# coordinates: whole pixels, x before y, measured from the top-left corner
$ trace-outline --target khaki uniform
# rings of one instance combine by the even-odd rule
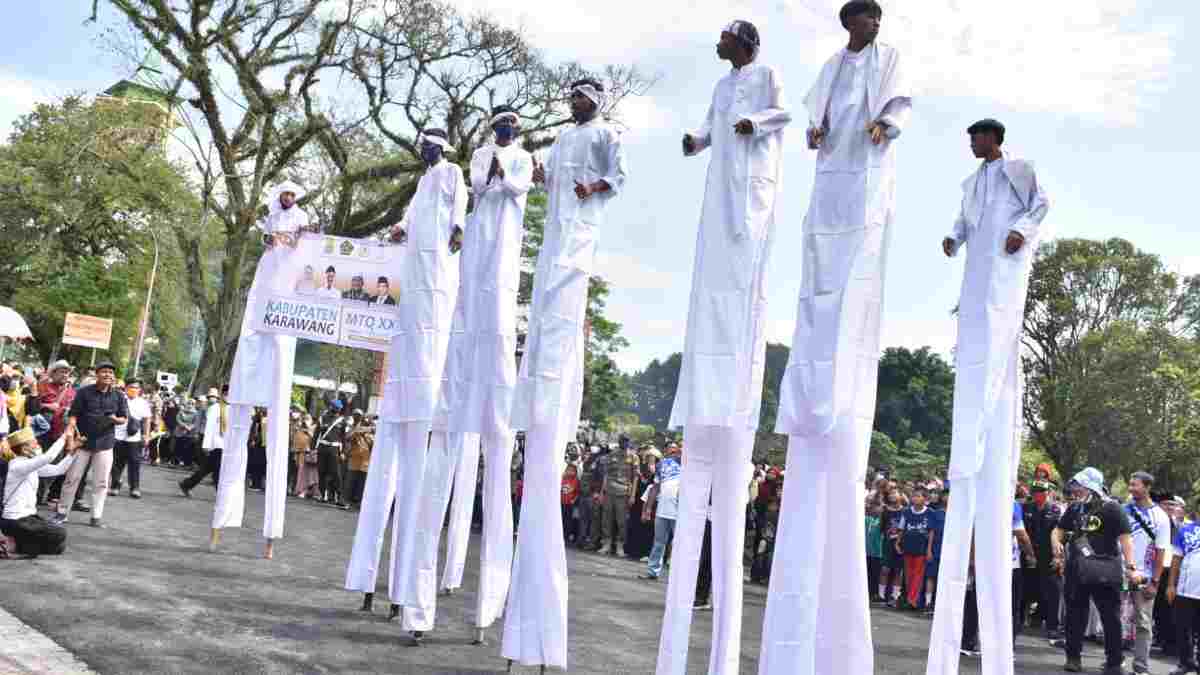
[[[606,496],[603,506],[602,527],[602,537],[597,544],[597,549],[602,548],[605,541],[610,542],[610,553],[616,555],[624,541],[625,528],[628,517],[628,496],[631,488],[630,475],[632,468],[638,465],[637,453],[631,451],[613,450],[608,456],[605,469],[604,487]]]

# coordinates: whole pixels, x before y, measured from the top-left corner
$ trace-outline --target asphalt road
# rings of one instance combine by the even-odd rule
[[[226,531],[221,552],[206,552],[214,490],[206,481],[185,500],[174,485],[184,475],[174,470],[146,467],[143,472],[143,500],[109,497],[104,531],[88,527],[78,513],[70,525],[67,555],[6,563],[0,586],[0,606],[59,643],[99,673],[493,673],[506,671],[497,641],[499,623],[489,633],[489,645],[471,647],[472,630],[469,626],[477,584],[478,538],[472,539],[463,591],[451,597],[440,597],[437,626],[422,647],[412,647],[397,624],[386,622],[386,578],[382,579],[374,615],[357,612],[362,597],[341,590],[357,514],[289,498],[287,536],[277,543],[274,561],[261,559],[262,494],[248,493],[245,529]],[[568,550],[570,577],[570,671],[578,673],[652,673],[654,665],[666,583],[639,581],[640,563]],[[873,619],[878,674],[923,674],[930,621],[913,615],[876,609]],[[747,585],[742,650],[742,673],[755,673],[766,589]],[[1018,644],[1016,672],[1033,675],[1061,673],[1062,654],[1042,641],[1023,637]],[[707,666],[711,613],[701,612],[695,616],[688,673],[704,673]],[[1097,670],[1102,661],[1099,647],[1088,645],[1084,665]],[[962,673],[979,673],[978,661],[964,661]],[[1155,672],[1167,673],[1171,668],[1161,663]],[[538,672],[515,665],[512,672]]]

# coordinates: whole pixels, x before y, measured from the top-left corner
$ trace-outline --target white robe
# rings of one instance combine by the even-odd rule
[[[455,451],[456,461],[448,528],[446,559],[441,586],[448,591],[458,590],[462,584],[471,530],[480,455],[480,434],[460,433],[451,436],[451,443],[459,445]]]
[[[545,166],[548,201],[543,244],[537,262],[528,335],[514,402],[512,428],[527,430],[521,520],[504,625],[503,656],[523,664],[566,667],[567,639],[567,575],[561,525],[561,480],[566,442],[574,440],[582,404],[585,318],[589,282],[606,204],[624,188],[627,169],[618,131],[600,119],[562,130]],[[580,201],[574,192],[575,182],[590,183],[603,179],[611,189]]]
[[[822,675],[838,672],[874,672],[872,638],[866,588],[865,535],[861,478],[866,468],[875,405],[887,243],[894,214],[895,172],[895,140],[907,124],[912,100],[896,50],[877,41],[857,53],[842,48],[827,62],[805,100],[811,129],[826,129],[818,155],[814,189],[804,225],[801,290],[790,359],[782,381],[776,432],[789,435],[788,472],[811,477],[812,490],[785,490],[776,542],[775,567],[792,572],[771,576],[759,663],[760,674]],[[873,145],[866,130],[871,122],[887,123],[885,140]]]
[[[389,369],[379,416],[398,427],[391,437],[398,464],[393,517],[391,588],[393,602],[408,607],[418,607],[422,602],[415,579],[419,555],[417,547],[428,436],[435,414],[439,393],[445,382],[445,370],[454,309],[458,295],[460,260],[449,252],[449,243],[455,227],[466,229],[465,216],[468,197],[461,167],[444,159],[423,174],[401,224],[408,236],[406,258],[399,278],[402,291],[398,304],[398,331],[392,343],[388,361]]]
[[[765,359],[766,278],[775,225],[774,211],[781,185],[781,164],[785,127],[791,120],[779,74],[769,66],[753,63],[730,71],[717,82],[703,128],[691,133],[697,152],[712,148],[697,239],[692,289],[681,372],[669,426],[684,427],[686,448],[680,483],[681,500],[656,672],[681,675],[686,669],[691,610],[708,494],[712,493],[714,597],[722,598],[715,606],[709,673],[738,673],[742,608],[741,565],[732,563],[731,544],[742,539],[747,476],[740,469],[748,465],[759,420]],[[733,128],[740,120],[751,120],[754,128],[751,135],[738,135]],[[719,470],[727,465],[740,470]]]
[[[290,442],[288,425],[296,342],[292,336],[256,332],[249,328],[250,314],[246,311],[230,377],[228,418],[212,528],[240,527],[243,521],[247,451],[253,406],[262,406],[268,409],[266,458],[267,468],[263,534],[268,540],[282,537],[287,490],[287,471]],[[247,301],[247,308],[253,307],[260,293],[289,292],[302,267],[292,248],[281,243],[266,250],[260,259]],[[310,223],[307,214],[297,205],[283,210],[276,197],[272,201],[268,216],[259,226],[265,234],[298,234]]]
[[[477,595],[476,627],[489,627],[502,610],[510,582],[513,551],[513,527],[510,503],[510,466],[513,438],[509,425],[516,379],[516,311],[526,196],[532,184],[532,155],[514,144],[504,147],[492,144],[475,151],[471,163],[471,179],[475,203],[463,244],[461,283],[445,377],[433,426],[436,431],[449,431],[448,453],[467,447],[464,434],[470,434],[477,449],[479,434],[485,451],[484,524],[481,546],[480,591]],[[430,534],[422,534],[422,556],[428,568],[420,572],[422,606],[428,608],[436,590],[436,555],[450,488],[447,484],[444,496],[441,486],[453,477],[459,456],[453,453],[451,462],[432,462],[426,474],[427,498],[442,505],[435,515],[429,515]],[[493,157],[498,158],[505,175],[487,180]],[[425,609],[422,620],[413,620],[414,628],[432,624],[432,609]],[[459,489],[474,491],[474,484]],[[434,509],[432,502],[422,508]]]
[[[455,227],[464,227],[467,196],[461,168],[444,159],[424,173],[400,224],[408,235],[399,281],[401,293],[396,312],[400,330],[391,341],[383,398],[379,411],[381,422],[372,455],[346,578],[346,589],[374,593],[378,574],[379,554],[390,515],[393,525],[388,597],[396,604],[415,603],[414,574],[416,531],[420,509],[427,440],[439,391],[444,383],[444,370],[458,285],[459,260],[449,252],[449,241]]]
[[[942,550],[939,596],[930,643],[927,675],[948,675],[958,672],[963,607],[972,529],[976,540],[976,595],[979,606],[984,675],[1010,675],[1013,671],[1013,648],[1010,626],[1004,619],[1010,616],[1011,574],[1000,573],[1010,567],[1012,492],[1020,457],[1021,411],[1020,339],[1030,270],[1040,237],[1039,227],[1050,207],[1030,162],[1004,158],[985,164],[962,184],[964,193],[960,213],[948,238],[954,240],[954,253],[964,243],[969,244],[959,305],[952,448],[949,476],[953,487]],[[1025,243],[1017,253],[1009,256],[1003,249],[1010,230],[1024,235]]]

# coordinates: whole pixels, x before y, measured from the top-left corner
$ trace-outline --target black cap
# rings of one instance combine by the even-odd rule
[[[494,118],[500,115],[505,114],[517,115],[517,111],[510,106],[506,105],[498,105],[492,109],[491,117]]]
[[[999,142],[1003,144],[1006,129],[1004,125],[997,120],[991,118],[987,118],[976,122],[966,129],[968,134],[972,134],[990,131],[995,133]]]
[[[438,137],[444,140],[448,140],[448,134],[445,130],[437,128],[427,128],[421,133],[425,136],[433,136]]]
[[[94,369],[97,373],[101,370],[106,369],[113,371],[115,374],[115,366],[111,361],[105,360],[96,365]]]
[[[839,12],[839,19],[843,27],[848,29],[848,23],[850,18],[861,14],[868,13],[877,18],[882,18],[882,7],[874,0],[852,0],[844,5]]]
[[[748,21],[742,20],[734,20],[723,30],[733,35],[740,41],[753,51],[757,50],[760,46],[760,40],[759,33],[754,25]]]

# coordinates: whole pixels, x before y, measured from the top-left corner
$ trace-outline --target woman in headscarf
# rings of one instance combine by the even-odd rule
[[[313,417],[306,413],[300,423],[293,428],[291,443],[292,450],[295,455],[298,468],[294,494],[301,498],[307,498],[315,494],[319,484],[318,457],[317,451],[313,443],[313,436],[315,424]]]

